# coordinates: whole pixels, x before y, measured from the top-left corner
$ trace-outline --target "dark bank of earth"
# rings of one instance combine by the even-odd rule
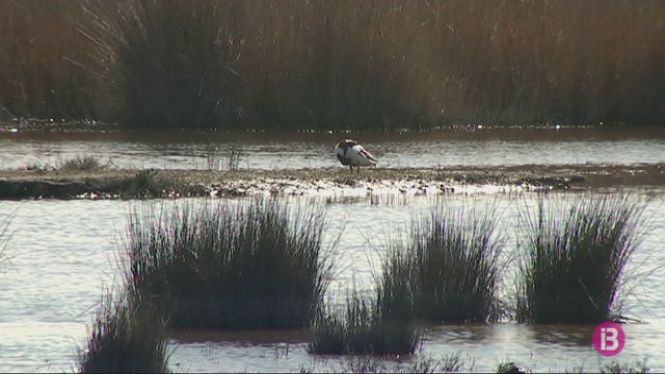
[[[286,170],[251,170],[229,171],[187,170],[131,170],[63,171],[8,170],[0,171],[0,199],[10,200],[48,198],[62,199],[85,198],[152,198],[175,197],[238,196],[258,194],[281,195],[329,195],[350,193],[361,194],[377,193],[428,194],[473,191],[481,191],[489,186],[507,191],[558,190],[610,187],[636,187],[665,186],[665,164],[615,165],[588,164],[582,165],[528,165],[504,167],[455,167],[439,169],[364,169],[358,174],[351,174],[348,169],[337,168]]]

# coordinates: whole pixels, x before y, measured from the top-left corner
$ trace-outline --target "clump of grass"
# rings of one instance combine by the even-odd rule
[[[351,296],[347,296],[345,314],[341,317],[330,315],[324,315],[316,322],[314,338],[309,347],[310,353],[327,354],[344,354],[348,353],[359,354],[412,354],[421,340],[421,332],[415,324],[410,278],[401,272],[410,272],[409,259],[400,255],[397,251],[383,263],[383,273],[373,298],[362,298],[354,292]]]
[[[84,373],[110,372],[125,373],[148,372],[167,372],[166,344],[162,321],[147,310],[145,305],[141,305],[124,295],[115,297],[109,293],[103,298],[88,341],[86,350],[79,353],[78,358],[79,372]]]
[[[636,362],[633,364],[625,364],[623,365],[616,361],[613,361],[602,366],[600,370],[601,373],[620,374],[641,374],[648,373],[650,370],[647,365],[646,360],[640,362]]]
[[[411,314],[421,320],[452,323],[495,321],[500,317],[501,306],[497,291],[500,271],[499,256],[504,244],[504,238],[497,234],[495,212],[492,208],[488,210],[452,208],[441,202],[426,219],[416,220],[412,229],[412,242],[405,247],[397,245],[385,264],[380,299],[384,312],[404,316]]]
[[[92,171],[103,170],[108,168],[108,164],[103,164],[96,158],[92,156],[77,156],[65,161],[60,165],[58,169],[66,171]]]
[[[125,184],[122,189],[124,193],[130,196],[149,197],[160,197],[164,195],[175,185],[174,181],[165,178],[158,175],[157,171],[152,169],[147,169],[145,170],[140,170],[132,177],[123,182]]]
[[[323,254],[321,241],[324,212],[316,208],[296,209],[274,200],[253,200],[246,204],[232,205],[227,202],[206,203],[197,206],[190,204],[180,205],[151,218],[141,218],[135,210],[130,218],[128,249],[131,263],[128,273],[129,283],[143,300],[149,300],[158,306],[168,320],[168,326],[176,328],[215,329],[283,329],[308,327],[319,312],[327,282],[329,263]]]
[[[432,212],[429,218],[417,222],[413,230],[414,239],[406,254],[409,258],[410,271],[392,274],[393,278],[411,277],[414,312],[417,317],[425,320],[451,323],[496,321],[500,315],[500,303],[497,291],[499,283],[500,270],[499,257],[505,241],[497,232],[496,215],[494,210],[468,209],[450,207],[441,203]]]
[[[506,362],[498,365],[496,373],[499,374],[518,374],[529,373],[530,371],[524,368],[522,368],[518,366],[513,362]]]
[[[438,360],[428,356],[415,356],[413,362],[405,364],[396,363],[389,368],[379,357],[373,356],[365,356],[353,357],[343,365],[343,372],[354,373],[416,373],[429,374],[437,372],[450,373],[462,371],[462,360],[459,354],[450,354]],[[471,367],[469,371],[474,371]]]
[[[638,200],[624,193],[596,196],[587,194],[578,198],[568,210],[563,212],[555,207],[562,202],[544,198],[540,200],[537,213],[527,212],[527,228],[520,246],[525,252],[521,261],[517,303],[517,319],[524,322],[541,323],[596,323],[616,317],[620,311],[618,292],[623,283],[623,277],[626,264],[638,245],[640,237],[638,228],[645,205]]]
[[[379,302],[375,299],[361,297],[354,292],[351,296],[347,296],[345,313],[341,316],[330,314],[321,314],[315,325],[313,338],[308,347],[309,353],[322,354],[374,354],[378,355],[399,354],[413,354],[420,340],[421,333],[416,327],[413,319],[402,320],[392,319],[384,313]]]

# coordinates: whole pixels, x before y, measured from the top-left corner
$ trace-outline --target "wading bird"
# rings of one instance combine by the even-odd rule
[[[349,166],[352,172],[355,165],[359,173],[360,166],[374,166],[378,162],[371,153],[367,151],[358,143],[350,139],[346,139],[335,146],[335,150],[336,156],[343,166]]]

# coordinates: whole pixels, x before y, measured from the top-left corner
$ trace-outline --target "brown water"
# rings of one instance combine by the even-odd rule
[[[209,169],[209,155],[214,169],[227,167],[227,159],[233,146],[242,151],[239,166],[245,169],[268,169],[319,168],[339,165],[333,153],[334,144],[345,137],[350,137],[360,142],[378,158],[380,167],[442,167],[454,165],[475,166],[540,164],[576,164],[593,163],[624,164],[665,162],[665,128],[605,128],[517,129],[481,129],[445,130],[426,133],[382,134],[289,134],[249,133],[233,134],[211,133],[132,133],[128,132],[80,133],[12,132],[12,127],[0,127],[0,164],[0,169],[15,169],[37,164],[56,166],[66,160],[78,156],[89,155],[122,168]]]
[[[12,235],[7,250],[11,260],[0,269],[0,372],[36,371],[71,371],[75,369],[75,355],[84,345],[87,327],[91,322],[104,288],[121,284],[120,264],[127,259],[118,244],[124,231],[127,213],[134,204],[176,204],[183,201],[46,201],[0,202],[0,222],[10,214],[14,214],[10,227]],[[600,357],[591,346],[591,326],[528,326],[507,321],[490,325],[441,326],[429,329],[419,355],[431,355],[434,359],[460,352],[468,370],[493,371],[499,363],[509,359],[539,371],[558,371],[582,367],[594,371],[609,360]],[[332,372],[343,369],[349,357],[324,357],[306,354],[306,338],[297,332],[277,333],[224,333],[208,332],[200,334],[173,333],[169,342],[171,369],[181,372],[241,371],[297,371],[301,369]],[[391,238],[404,229],[411,218],[434,203],[434,197],[416,197],[403,204],[374,204],[362,199],[347,203],[329,204],[325,234],[326,247],[331,247],[333,239],[342,231],[341,240],[334,248],[335,279],[329,292],[331,298],[339,297],[345,289],[354,284],[363,289],[372,288],[372,278]],[[626,315],[640,319],[642,323],[624,325],[628,343],[616,360],[627,363],[645,359],[653,371],[665,371],[665,278],[662,271],[665,266],[665,255],[662,250],[665,239],[664,190],[655,190],[657,194],[647,207],[648,225],[640,228],[646,234],[626,273],[636,279],[626,299]],[[502,230],[509,238],[505,258],[515,254],[515,241],[522,223],[517,213],[525,206],[534,206],[537,196],[532,193],[499,194],[448,196],[447,203],[471,209],[495,205],[501,214]],[[513,275],[509,270],[504,277],[504,292],[509,292]],[[411,359],[402,357],[400,362],[386,361],[386,365],[409,365]],[[576,194],[566,193],[560,196],[574,199]]]

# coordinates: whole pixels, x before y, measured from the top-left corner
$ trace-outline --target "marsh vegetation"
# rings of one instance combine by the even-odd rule
[[[290,329],[308,327],[319,311],[328,280],[329,264],[322,250],[321,238],[323,213],[315,209],[299,211],[275,201],[253,200],[245,205],[216,202],[208,204],[178,206],[171,210],[147,212],[134,211],[130,219],[127,248],[131,264],[127,272],[127,283],[138,299],[153,305],[161,312],[169,327],[189,329]]]
[[[157,1],[112,3],[101,1],[10,1],[0,3],[0,117],[13,118],[97,119],[136,128],[299,129],[421,129],[454,123],[529,124],[545,122],[655,124],[665,121],[662,52],[665,7],[661,1],[541,1],[499,1],[490,5],[482,1],[425,2],[271,1]]]

